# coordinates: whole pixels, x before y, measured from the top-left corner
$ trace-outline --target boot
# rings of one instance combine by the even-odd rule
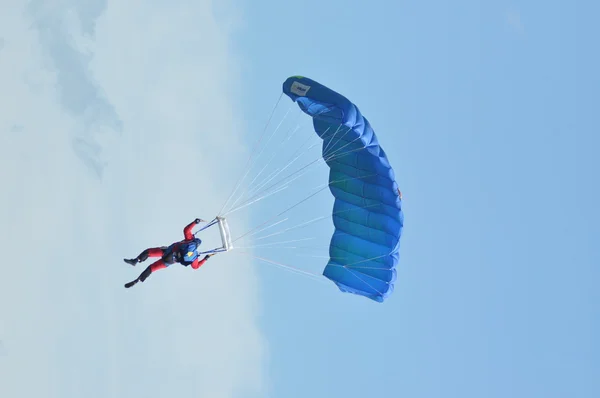
[[[125,288],[129,288],[133,286],[137,283],[138,283],[139,280],[137,279],[135,280],[134,280],[125,284]]]
[[[138,258],[134,258],[136,259],[124,259],[125,262],[133,266],[134,266],[139,262]]]

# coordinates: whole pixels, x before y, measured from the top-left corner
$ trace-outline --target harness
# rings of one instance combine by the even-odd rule
[[[199,238],[195,238],[188,241],[184,241],[178,242],[170,246],[165,250],[165,254],[163,256],[163,261],[168,264],[172,264],[176,262],[181,264],[185,266],[188,266],[194,262],[199,256],[197,249],[202,242]]]

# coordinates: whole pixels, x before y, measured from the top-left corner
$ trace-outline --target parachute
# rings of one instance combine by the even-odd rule
[[[329,245],[329,260],[323,271],[323,275],[337,285],[341,291],[367,297],[377,302],[382,302],[392,294],[397,275],[396,268],[399,258],[400,239],[403,227],[402,196],[395,179],[395,174],[386,155],[369,123],[356,106],[342,95],[315,81],[301,76],[292,76],[283,83],[283,93],[296,103],[304,113],[312,117],[314,130],[319,137],[323,139],[322,155],[329,168],[329,188],[334,198],[332,217],[335,229]]]
[[[218,223],[221,230],[221,247],[214,250],[235,252],[323,282],[332,281],[341,291],[366,297],[377,302],[384,302],[393,292],[397,276],[396,267],[399,260],[400,239],[403,228],[402,196],[395,179],[395,173],[373,130],[356,105],[340,94],[311,79],[300,76],[292,76],[283,83],[282,92],[262,133],[251,151],[247,164],[213,223]],[[250,206],[258,206],[273,195],[279,195],[260,211],[254,211],[248,220],[258,219],[258,224],[247,231],[238,233],[232,238],[225,220],[237,212]],[[315,273],[285,264],[294,257],[284,257],[283,262],[256,255],[254,249],[268,251],[270,257],[289,249],[302,249],[296,256],[326,258],[326,266],[304,261],[302,265],[319,266]],[[302,209],[297,220],[290,212],[327,189],[334,197],[333,209],[327,208],[322,216],[306,220],[306,216],[320,205]],[[311,189],[313,178],[302,184],[293,182],[317,169],[329,174],[327,182]],[[286,96],[292,100],[287,111],[271,133],[266,134],[281,100]],[[321,228],[302,237],[306,227],[320,221],[333,219],[333,234]],[[296,114],[288,129],[284,125],[289,114]],[[308,124],[309,134],[295,134],[304,129],[300,125]],[[308,246],[295,243],[310,241],[317,244]],[[274,138],[279,130],[283,133],[282,139]],[[263,154],[266,158],[262,163],[257,162]],[[275,238],[285,233],[285,240]]]

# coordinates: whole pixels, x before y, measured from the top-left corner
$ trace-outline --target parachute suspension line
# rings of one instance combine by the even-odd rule
[[[373,204],[371,205],[363,206],[355,208],[337,211],[327,215],[319,217],[314,219],[283,230],[278,231],[268,235],[255,238],[256,241],[264,239],[273,236],[279,235],[294,229],[300,228],[322,220],[330,218],[337,214],[366,209],[366,208],[378,206],[380,204]],[[255,235],[262,231],[268,228],[265,228],[255,233],[250,235],[251,236]]]
[[[327,250],[327,248],[306,247],[302,246],[273,246],[271,247],[263,247],[259,248],[262,250],[269,249],[304,249],[323,250]],[[256,246],[236,246],[235,250],[236,249],[249,249],[256,248]]]
[[[288,188],[289,186],[290,185],[286,185],[270,193],[264,195],[264,196],[257,198],[254,200],[239,206],[239,207],[233,209],[223,215],[223,216],[227,216],[233,213],[234,212],[251,205],[259,201],[271,196],[284,190]]]
[[[276,190],[276,191],[258,198],[258,199],[253,200],[256,196],[256,195],[251,198],[245,203],[236,208],[231,210],[227,213],[224,215],[228,215],[231,214],[236,211],[241,209],[258,201],[279,192],[283,189],[281,189]],[[295,180],[301,177],[308,172],[308,171],[299,175],[294,178],[287,181],[283,180],[285,184],[285,188],[289,187],[289,184]],[[274,187],[279,184],[274,184],[273,186],[268,189],[264,190],[261,194],[270,190],[270,188]]]
[[[351,209],[337,211],[330,215],[322,216],[299,224],[295,226],[289,227],[283,230],[278,231],[265,236],[259,237],[255,239],[256,241],[268,238],[274,236],[282,234],[291,230],[297,229],[314,223],[328,218],[341,213],[360,210],[370,207],[377,206],[377,204],[371,205],[363,206]],[[330,185],[334,183],[349,181],[351,179],[345,179],[341,180],[333,181],[323,186],[318,187],[318,192],[326,188]],[[249,235],[248,237],[253,236],[288,219],[287,218],[267,227],[262,229]],[[357,179],[366,178],[374,175],[369,175],[365,176],[352,178],[353,179]]]
[[[304,251],[310,251],[308,250],[317,251],[321,253],[324,251],[328,253],[329,247],[323,246],[313,246],[299,245],[293,244],[295,245],[274,246],[260,247],[259,250],[270,250],[293,249],[300,249]],[[255,246],[249,244],[246,246],[237,246],[231,250],[242,249],[246,249],[255,248]]]
[[[255,194],[242,203],[244,204],[252,200],[258,195],[268,191],[272,188],[283,183],[288,183],[296,179],[296,178],[289,181],[285,181],[291,177],[303,170],[316,163],[323,160],[320,155],[319,157],[309,163],[301,168],[281,179],[279,181],[260,191],[260,188],[257,190],[261,192],[253,193]],[[273,176],[266,181],[265,184],[261,184],[261,188],[282,172],[294,162],[299,156],[291,162]],[[229,214],[238,209],[234,209],[227,211],[229,212],[225,214]],[[303,174],[299,175],[302,176]]]
[[[247,238],[251,237],[257,234],[284,222],[288,220],[290,218],[284,218],[284,219],[274,223],[253,233],[247,236]]]
[[[269,125],[274,114],[283,96],[283,93],[281,93],[271,112],[271,113],[265,126],[263,132],[255,144],[253,148],[246,164],[245,168],[249,168],[248,167],[253,158],[254,153],[257,149],[259,145],[267,131]],[[223,205],[221,209],[218,214],[221,215],[221,214],[233,195],[234,195],[242,181],[242,177],[240,176],[233,189],[226,201]]]
[[[326,161],[327,161],[336,157],[340,157],[339,156],[335,154],[350,145],[361,138],[358,136],[353,140],[349,142],[348,142],[343,146],[334,150],[334,151],[323,156]],[[361,147],[355,149],[355,150],[359,150],[366,149],[366,145]],[[343,155],[345,155],[354,151],[353,149],[342,154]]]
[[[324,156],[327,152],[329,147],[338,133],[340,129],[342,126],[342,124],[339,124],[337,129],[336,130],[336,131],[329,140],[326,146],[323,150],[323,151]],[[350,129],[348,128],[342,137],[342,138],[347,134]],[[324,136],[327,132],[329,129],[329,127],[323,135]]]
[[[288,265],[272,260],[259,256],[257,256],[247,252],[238,252],[236,253],[247,255],[254,258],[270,264],[274,265],[291,272],[297,274],[306,276],[315,281],[322,283],[329,283],[323,279],[321,275],[314,273],[302,270],[298,268]]]
[[[265,170],[275,157],[276,157],[277,153],[274,153],[271,157],[267,163],[254,178],[249,184],[247,190],[248,192],[258,178]],[[243,197],[245,193],[241,195],[232,206],[235,206],[239,200],[239,199]]]
[[[274,178],[290,166],[299,158],[305,153],[306,153],[311,149],[318,144],[318,142],[303,151],[300,155],[296,156],[296,155],[311,139],[314,140],[314,137],[309,137],[309,139],[304,142],[296,151],[291,157],[293,159],[287,163],[282,169],[277,169],[273,172],[264,180],[259,183],[255,189],[254,188],[250,194],[251,195],[255,194],[258,191]],[[277,173],[274,175],[272,174]],[[318,136],[317,139],[318,141]]]
[[[279,130],[284,122],[287,118],[291,111],[293,105],[290,105],[286,113],[277,126],[271,134],[268,139],[264,145],[261,149],[258,155],[254,160],[253,164],[247,168],[247,170],[242,181],[245,180],[246,177],[254,167],[256,163],[263,153],[275,135]],[[231,207],[235,206],[235,204],[244,196],[245,192],[243,190],[238,198]]]
[[[256,191],[259,191],[248,198],[239,206],[228,211],[224,216],[231,214],[236,211],[260,200],[266,197],[281,191],[283,189],[279,189],[276,191],[261,197],[254,199],[258,196],[270,191],[273,188],[282,183],[287,184],[286,187],[288,187],[290,183],[306,174],[306,172],[301,174],[293,179],[288,178],[307,167],[303,167],[303,168],[294,173],[291,174],[276,183],[261,191],[259,187]],[[287,168],[289,164],[265,182],[267,183]],[[310,163],[314,163],[320,160],[322,160],[319,158]]]
[[[236,251],[237,253],[247,255],[254,258],[270,264],[275,265],[290,272],[306,276],[312,279],[322,283],[329,283],[321,275],[307,271],[279,262],[263,257],[259,256],[246,252]],[[379,294],[384,294],[374,287],[365,280],[355,273],[357,272],[353,272],[348,268],[351,264],[345,266],[341,266],[333,264],[329,265],[336,266],[346,268],[349,273],[355,277]],[[360,261],[363,262],[382,257],[386,257],[388,255],[383,255]],[[377,269],[375,268],[369,268],[372,269]]]
[[[256,227],[245,233],[237,238],[233,240],[233,243],[266,224],[277,218],[296,207],[306,201],[313,197],[324,190],[327,187],[324,187],[293,205],[271,218],[264,222],[260,224]]]
[[[312,140],[316,142],[315,143],[305,150],[302,152],[304,153],[311,149],[315,146],[319,144],[322,140],[320,137],[316,136],[312,133],[311,133],[305,142],[299,147],[298,148],[291,157],[294,157],[304,146],[305,145]],[[329,127],[326,131],[326,133],[329,129]]]
[[[265,198],[273,195],[283,190],[288,188],[290,183],[306,174],[309,171],[307,171],[288,181],[283,180],[277,183],[272,185],[269,189],[265,190],[264,192],[277,185],[282,181],[286,183],[284,187],[256,199],[250,201],[241,205],[237,208],[233,209],[224,215],[225,216],[232,214],[234,212],[250,205]],[[366,176],[358,177],[354,177],[350,179],[341,180],[337,181],[333,181],[320,187],[314,194],[307,197],[304,199],[308,199],[316,194],[320,192],[329,186],[334,183],[364,178],[372,176],[371,174]],[[359,148],[348,152],[349,153],[355,151],[365,149],[363,148]]]
[[[272,111],[267,124],[265,128],[261,137],[254,147],[253,152],[246,166],[247,170],[242,179],[237,181],[234,191],[230,195],[226,202],[223,206],[218,215],[222,215],[223,211],[228,203],[239,187],[248,174],[252,167],[248,167],[254,153],[257,149],[265,134],[266,134],[267,128],[274,114],[276,109],[280,102],[283,95],[283,93],[281,93],[279,98]],[[291,108],[295,104],[291,104],[286,114],[265,145],[256,159],[258,159],[270,141],[273,136],[278,130],[281,125],[289,113]],[[287,140],[283,140],[280,144],[280,146],[285,142],[289,141],[294,134],[298,130],[294,130],[288,137]],[[227,212],[229,212],[241,198],[245,195],[243,193],[240,198],[238,198]],[[296,124],[299,118],[300,118],[301,112],[299,112],[296,118],[295,122]],[[325,112],[325,110],[318,113],[319,115]],[[302,147],[301,145],[296,152],[297,153]],[[248,190],[253,183],[250,183],[248,188]],[[257,175],[253,181],[257,178]],[[313,147],[311,146],[309,150]]]
[[[342,266],[342,268],[346,269],[349,273],[367,285],[376,292],[381,295],[384,293],[380,291],[374,287],[365,280],[358,275],[357,276],[357,272],[352,272],[354,268],[355,269],[364,268],[389,270],[386,268],[381,268],[359,267],[351,267],[355,264],[363,263],[369,261],[379,258],[390,256],[391,252],[389,253],[384,255],[378,256],[353,263]],[[388,284],[389,286],[389,282],[385,282]]]
[[[256,187],[251,187],[253,188],[249,190],[248,194],[251,198],[253,196],[258,192],[259,192],[261,188],[275,177],[280,169],[278,168],[277,168],[268,175],[264,180],[257,184],[256,183]],[[266,183],[264,182],[266,179]]]
[[[238,183],[234,191],[228,200],[235,194],[241,185],[241,184],[245,179],[254,166],[254,162],[261,156],[266,146],[269,143],[273,136],[277,131],[289,113],[291,109],[291,106],[286,113],[286,114],[283,119],[279,124],[272,134],[270,136],[265,147],[263,147],[256,158],[254,158],[252,163],[246,165],[246,172],[243,176],[243,177]],[[224,209],[222,209],[220,213],[222,213]],[[225,208],[225,206],[222,207]]]
[[[273,154],[267,163],[253,179],[248,185],[247,189],[239,195],[239,196],[227,212],[231,211],[231,209],[235,207],[239,200],[241,200],[248,192],[252,190],[253,185],[258,178],[271,163],[278,153],[276,150]],[[279,145],[281,148],[285,142],[289,141],[296,131],[300,129],[299,123],[292,132],[293,133],[288,134],[287,141],[285,138]],[[300,115],[298,113],[297,119]],[[265,146],[263,150],[267,147]],[[297,123],[297,120],[294,122]]]
[[[322,259],[328,259],[331,257],[327,256],[322,256],[324,255],[319,256],[315,255],[301,254],[296,254],[296,256],[301,257],[317,258]],[[338,258],[343,258],[341,257],[335,257]]]
[[[388,268],[360,267],[354,267],[354,265],[389,256],[392,252],[382,255],[373,257],[359,261],[350,264],[342,265],[332,264],[330,263],[327,265],[332,266],[339,267],[343,268],[360,281],[368,286],[374,291],[383,296],[383,293],[374,287],[365,280],[358,275],[357,276],[357,272],[353,272],[353,270],[358,269],[368,269],[385,270],[389,270]],[[389,286],[389,282],[385,282],[388,284]]]
[[[388,268],[380,267],[382,268],[364,267],[357,266],[355,265],[360,264],[381,258],[388,257],[391,253],[390,251],[389,253],[364,259],[353,263],[342,265],[335,264],[331,264],[331,266],[354,269],[370,269],[385,270],[389,270]]]
[[[330,183],[320,185],[312,189],[320,189],[324,187],[330,186],[330,185],[354,180],[358,180],[370,177],[376,176],[378,174],[370,174],[365,176],[346,178],[347,179],[336,180],[329,182]]]
[[[295,254],[296,257],[306,257],[310,258],[327,259],[331,259],[336,260],[343,261],[349,258],[350,257],[338,256],[326,256],[322,255],[320,256],[316,255],[300,254]],[[367,269],[380,269],[378,268],[374,268],[370,267]]]
[[[351,131],[354,129],[347,127],[345,133],[339,137],[337,139],[333,145],[331,145],[331,152],[327,152],[327,150],[324,154],[324,158],[330,156],[334,153],[345,147],[345,146],[340,148],[334,149],[335,147],[340,141],[345,140],[346,135]],[[354,140],[350,141],[351,144],[353,142],[360,138],[360,136],[357,136]]]
[[[327,219],[335,215],[348,212],[361,210],[372,207],[378,206],[380,204],[370,204],[372,205],[363,206],[351,209],[342,210],[334,212],[331,214],[319,217],[314,219],[286,229],[278,231],[274,233],[254,239],[257,241],[282,234],[291,230],[303,227],[322,220]],[[287,218],[251,234],[245,238],[246,239],[282,222],[288,220],[288,218]],[[285,246],[279,247],[265,247],[272,249],[307,249],[307,247]],[[267,245],[256,245],[252,246],[238,247],[240,248],[247,248],[264,247]],[[329,256],[323,258],[330,258],[345,259],[348,257],[333,257]],[[325,248],[311,248],[317,250],[328,250]],[[287,242],[276,242],[279,243],[289,243]],[[372,269],[374,267],[367,267]],[[353,267],[356,268],[362,268],[360,267]]]
[[[357,274],[356,272],[350,272],[352,271],[346,268],[347,271],[352,275],[368,286],[373,290],[378,293],[378,294],[383,295],[383,292],[380,291],[374,287],[365,280],[358,275]],[[386,282],[388,285],[390,284]]]
[[[229,213],[231,210],[231,208],[234,208],[240,199],[243,198],[247,191],[254,181],[254,179],[249,185],[246,191],[242,192],[238,197],[233,203],[227,211],[226,209],[225,215]],[[258,174],[256,178],[255,176],[255,180],[264,170],[264,167]],[[275,153],[272,157],[273,158],[275,157]]]
[[[327,216],[316,218],[315,219],[301,223],[295,226],[287,228],[283,230],[276,232],[272,233],[268,235],[256,238],[255,239],[256,241],[265,239],[274,236],[280,235],[291,230],[297,229],[311,224],[313,223],[321,220],[327,218]]]
[[[252,182],[246,191],[242,194],[225,214],[229,214],[234,211],[239,208],[234,208],[236,203],[247,193],[250,197],[246,199],[246,202],[242,202],[243,205],[248,201],[252,200],[259,191],[267,184],[284,171],[289,167],[299,158],[305,153],[307,153],[313,147],[319,143],[317,143],[308,148],[282,168],[281,169],[277,169],[272,172],[266,178],[256,185],[256,187],[252,187]],[[296,151],[292,157],[300,151],[308,141],[315,138],[313,136],[309,136],[309,139],[300,146]],[[269,162],[270,163],[277,153],[275,153]],[[268,165],[268,163],[263,169],[264,170]],[[258,175],[253,181],[257,179]],[[259,175],[263,172],[261,171]]]
[[[299,111],[298,113],[295,120],[293,124],[295,124],[296,125],[294,129],[290,128],[291,132],[279,143],[278,148],[279,148],[283,147],[286,143],[290,141],[293,136],[301,129],[301,124],[297,122],[300,117],[301,113]],[[265,166],[265,168],[269,165],[278,152],[276,151],[275,150],[275,154]],[[250,183],[251,186],[258,176]]]
[[[300,239],[273,242],[262,244],[247,246],[238,246],[237,249],[249,249],[260,248],[261,250],[268,249],[298,249],[327,250],[327,248],[319,247],[282,246],[276,246],[279,245],[315,239],[316,238],[302,238]],[[380,204],[373,204],[353,209],[342,210],[335,212],[330,215],[320,217],[287,229],[279,231],[275,233],[258,238],[255,240],[259,240],[282,234],[290,230],[302,227],[327,218],[331,216],[343,213],[360,210],[366,208],[377,206]],[[376,256],[345,265],[330,264],[331,266],[340,267],[357,270],[361,269],[382,270],[388,270],[388,268],[367,266],[360,266],[360,264],[390,255],[386,254],[384,255]],[[342,260],[346,259],[349,257],[341,256],[320,256],[296,254],[297,256],[301,256],[319,258],[326,258]],[[287,218],[262,229],[249,236],[254,235],[287,220]]]
[[[282,169],[273,176],[269,178],[263,183],[259,184],[260,188],[256,188],[256,190],[251,194],[255,194],[257,191],[290,166],[300,157],[322,141],[323,140],[319,137],[316,138],[317,142],[304,151],[297,157],[293,158],[301,149],[305,144],[311,140],[310,136],[309,139],[301,146],[297,150],[292,156],[293,159]],[[300,169],[284,178],[284,179],[264,190],[266,191],[275,185],[276,185],[300,171],[307,167],[308,167],[317,162],[323,161],[326,162],[332,159],[334,154],[348,145],[355,141],[356,139],[342,147],[337,149],[330,154],[326,156],[319,155],[316,159]],[[340,128],[343,125],[339,124],[334,136],[338,133]],[[330,127],[328,127],[323,134],[324,135],[329,131]],[[251,201],[252,198],[246,199]],[[350,130],[348,129],[344,135]],[[330,139],[329,144],[332,142]]]
[[[316,145],[316,144],[310,147],[302,153],[293,159],[287,164],[283,168],[274,170],[268,177],[256,186],[256,188],[252,189],[249,193],[250,196],[256,195],[262,188],[270,182],[276,177],[288,168],[305,153],[306,153]]]
[[[358,270],[362,269],[377,270],[390,270],[389,268],[381,267],[376,267],[358,266],[348,266],[350,265],[342,266],[337,265],[335,266],[342,267],[343,267],[350,270]]]
[[[215,218],[206,225],[195,232],[194,233],[193,232],[194,236],[200,232],[208,228],[217,223],[218,223],[218,218]]]
[[[281,179],[277,182],[264,189],[260,192],[249,198],[241,205],[245,207],[249,202],[253,202],[253,200],[259,193],[261,194],[268,191],[273,188],[283,183],[288,184],[297,179],[301,177],[309,171],[307,171],[292,179],[288,180],[289,178],[313,165],[318,164],[321,162],[326,162],[333,159],[344,156],[350,153],[365,149],[367,148],[363,146],[337,155],[333,154],[328,158],[324,159],[320,156],[294,172]],[[234,212],[240,209],[240,207],[233,209],[223,215],[225,216]],[[346,146],[352,143],[353,142],[349,142]]]
[[[267,163],[248,185],[248,187],[247,191],[242,194],[236,201],[232,206],[233,207],[237,204],[237,200],[238,202],[244,196],[246,192],[250,191],[251,188],[255,182],[258,178],[271,163],[278,153],[276,151],[271,157]],[[300,129],[300,125],[298,124],[294,129],[291,134],[288,135],[287,140],[282,141],[279,146],[282,146],[285,142],[289,141],[294,134]],[[273,174],[272,172],[269,176]]]
[[[284,241],[280,241],[263,244],[250,246],[242,246],[238,248],[248,248],[267,247],[271,247],[275,245],[292,243],[317,239],[314,237],[310,238],[303,238],[291,240]]]

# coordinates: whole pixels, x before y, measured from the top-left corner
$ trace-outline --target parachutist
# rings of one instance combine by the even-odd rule
[[[141,273],[137,279],[125,284],[125,288],[129,288],[133,286],[138,282],[143,282],[155,271],[166,268],[175,263],[179,263],[187,267],[191,265],[193,269],[199,269],[214,253],[208,253],[201,261],[198,249],[202,241],[194,236],[192,229],[203,220],[197,218],[184,228],[184,240],[173,243],[169,246],[156,247],[146,249],[135,258],[131,259],[124,259],[125,262],[134,266],[146,260],[150,257],[159,257],[160,259],[151,264]]]

